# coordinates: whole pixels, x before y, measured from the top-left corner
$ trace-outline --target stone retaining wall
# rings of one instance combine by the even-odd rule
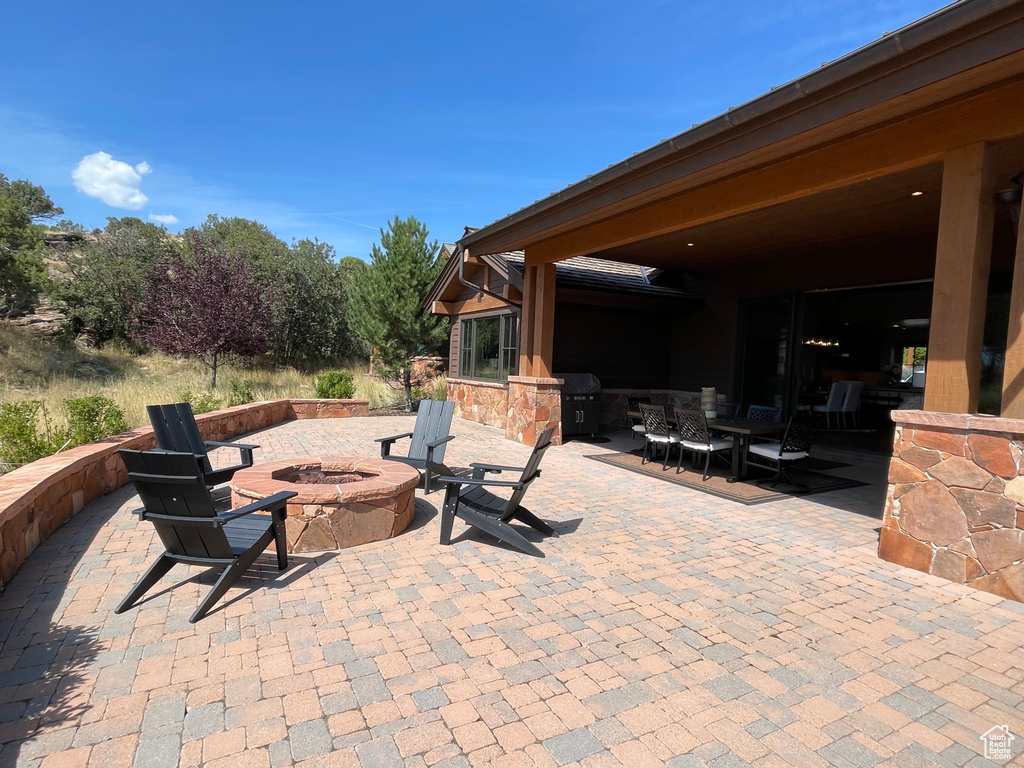
[[[1024,421],[979,415],[936,413],[910,410],[891,413],[897,425],[888,479],[889,483],[879,547],[880,558],[1018,601],[1024,601],[1024,445]]]
[[[504,429],[507,438],[532,446],[537,436],[548,426],[557,425],[552,444],[561,445],[561,389],[563,379],[510,376],[508,382],[495,382],[454,378],[448,378],[448,399],[455,403],[454,416],[472,421]]]
[[[507,423],[508,411],[508,390],[509,386],[507,382],[492,382],[453,378],[447,378],[448,400],[454,401],[455,406],[454,413],[456,417],[479,423],[504,429]]]
[[[156,447],[152,427],[144,427],[94,443],[76,448],[38,460],[0,477],[0,590],[5,586],[30,553],[59,526],[89,503],[127,483],[127,474],[117,454],[119,448],[148,449]],[[224,440],[261,429],[290,419],[337,418],[369,415],[369,402],[365,400],[289,400],[285,399],[243,405],[197,416],[196,420],[204,439]]]

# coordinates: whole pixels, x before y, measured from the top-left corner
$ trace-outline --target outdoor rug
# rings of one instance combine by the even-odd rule
[[[610,453],[585,456],[590,459],[689,488],[747,505],[754,505],[788,498],[794,495],[807,495],[864,486],[868,483],[834,476],[811,470],[789,468],[788,475],[806,487],[806,491],[783,483],[775,487],[761,487],[756,484],[757,477],[734,483],[727,483],[728,469],[724,467],[716,467],[714,460],[706,482],[702,480],[703,459],[700,463],[701,469],[691,469],[689,458],[684,459],[683,470],[677,474],[674,459],[664,471],[660,460],[641,464],[641,457],[631,453]],[[819,465],[845,466],[839,463],[821,460]]]

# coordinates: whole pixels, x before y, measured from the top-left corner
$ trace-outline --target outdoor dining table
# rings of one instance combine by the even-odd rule
[[[707,419],[709,429],[731,434],[733,442],[731,456],[731,471],[727,481],[731,483],[736,482],[746,477],[746,463],[742,446],[744,437],[776,435],[785,431],[787,425],[782,423],[736,417],[726,418]],[[627,415],[633,418],[641,418],[642,414],[638,412],[628,411]],[[667,416],[670,421],[674,422],[674,412],[668,411]]]

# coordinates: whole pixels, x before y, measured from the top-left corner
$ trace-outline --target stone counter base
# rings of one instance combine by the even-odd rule
[[[888,478],[889,484],[878,553],[882,559],[1018,601],[1024,601],[1024,481],[1021,458],[1024,453],[1024,420],[913,411],[895,411],[892,415],[897,424]]]

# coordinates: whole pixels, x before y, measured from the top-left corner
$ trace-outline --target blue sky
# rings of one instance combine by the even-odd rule
[[[380,227],[395,215],[416,215],[439,241],[458,239],[465,225],[482,226],[856,48],[942,7],[942,2],[835,0],[784,2],[576,2],[278,2],[81,3],[10,0],[4,9],[4,54],[0,67],[0,173],[42,184],[70,218],[92,228],[111,216],[167,217],[172,232],[201,222],[208,213],[259,219],[284,239],[317,237],[334,245],[340,254],[366,257]]]

